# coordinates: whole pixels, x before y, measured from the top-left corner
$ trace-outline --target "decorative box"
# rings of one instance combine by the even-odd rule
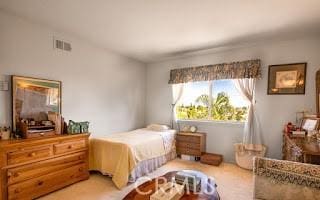
[[[209,153],[205,153],[201,155],[200,162],[206,164],[217,166],[219,166],[223,160],[223,156],[218,154]]]
[[[160,186],[158,190],[156,190],[156,192],[150,196],[150,200],[179,200],[184,194],[184,186],[175,183],[169,182]]]
[[[81,133],[81,127],[80,123],[72,121],[73,120],[69,120],[68,129],[68,134],[74,134]]]
[[[305,131],[292,131],[292,135],[294,136],[303,137],[307,134],[306,133]]]
[[[180,171],[175,175],[175,179],[176,183],[181,184],[179,185],[184,185],[188,191],[195,192],[199,192],[201,188],[201,178],[197,176],[197,174],[191,172],[185,171]]]
[[[85,121],[87,122],[75,122],[71,120],[69,120],[68,129],[68,133],[71,134],[84,133],[88,133],[89,131],[89,122]]]
[[[79,122],[80,124],[81,129],[81,133],[88,133],[89,131],[89,122],[85,121],[87,122]]]

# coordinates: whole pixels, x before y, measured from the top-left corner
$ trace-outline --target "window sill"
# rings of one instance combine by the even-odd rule
[[[205,120],[177,120],[178,123],[189,123],[206,124],[210,124],[215,125],[213,124],[226,125],[233,125],[244,126],[245,122],[241,121],[243,122],[235,121],[221,121],[215,120],[217,121]]]

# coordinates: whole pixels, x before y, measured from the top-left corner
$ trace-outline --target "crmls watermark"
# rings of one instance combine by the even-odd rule
[[[187,194],[191,194],[189,193],[196,194],[205,194],[210,196],[215,194],[216,190],[216,186],[214,178],[210,177],[209,176],[207,180],[201,180],[201,185],[203,186],[198,187],[195,178],[193,182],[188,181],[186,177],[183,182],[183,183],[179,182],[178,184],[174,178],[171,178],[169,181],[167,178],[163,177],[158,177],[154,179],[153,179],[149,177],[142,177],[138,179],[137,179],[135,183],[135,189],[138,194],[143,196],[147,195],[151,195],[154,193],[158,192],[159,190],[163,190],[163,192],[174,192],[174,190],[166,191],[161,186],[165,185],[166,183],[170,183],[173,185],[177,184],[185,186],[184,187],[184,193]],[[150,189],[146,191],[142,191],[139,187],[139,185],[143,182],[150,182],[153,181],[155,185],[153,189]]]

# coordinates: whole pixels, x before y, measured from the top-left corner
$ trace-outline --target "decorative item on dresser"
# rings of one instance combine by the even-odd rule
[[[68,129],[68,134],[74,134],[85,133],[89,131],[89,122],[85,121],[86,122],[74,122],[73,120],[69,120]]]
[[[5,127],[0,127],[0,137],[2,140],[6,140],[10,139],[11,132],[10,131],[10,127],[9,127],[3,126]]]
[[[0,200],[13,199],[34,199],[69,185],[89,178],[88,165],[88,138],[90,134],[86,133],[87,134],[69,135],[65,135],[41,138],[23,139],[14,139],[0,142]]]
[[[197,161],[199,159],[202,154],[202,153],[206,151],[206,133],[202,133],[198,132],[197,133],[187,132],[179,132],[177,135],[177,154],[181,156],[182,154],[186,155],[195,156]]]

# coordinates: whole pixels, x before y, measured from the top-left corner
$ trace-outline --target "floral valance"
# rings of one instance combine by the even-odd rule
[[[257,59],[255,60],[251,60],[236,62],[227,63],[210,65],[193,67],[186,68],[174,69],[170,71],[170,77],[169,84],[175,84],[191,82],[204,81],[216,80],[223,79],[232,79],[255,78],[261,78],[260,61],[261,60]]]

